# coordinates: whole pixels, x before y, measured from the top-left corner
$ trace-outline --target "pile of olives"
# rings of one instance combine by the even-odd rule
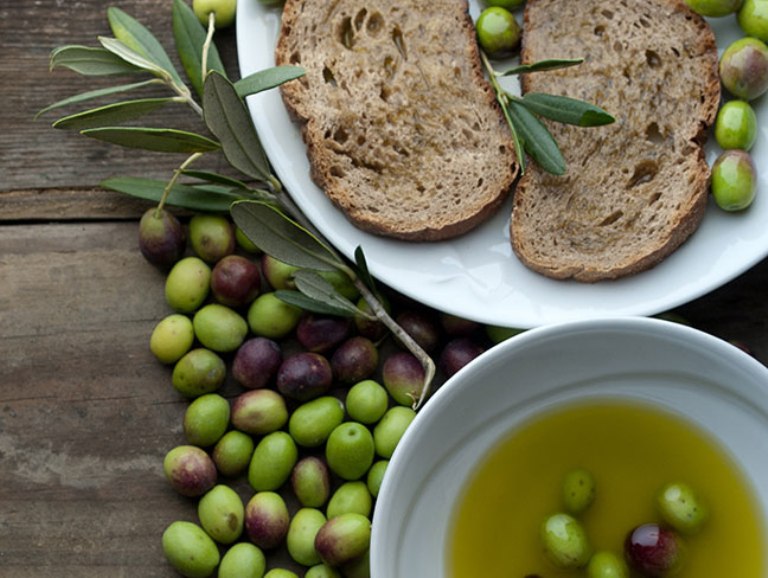
[[[579,517],[591,506],[596,497],[596,481],[588,470],[577,468],[566,473],[562,482],[562,510],[548,517],[541,525],[541,541],[548,560],[558,568],[569,569],[585,568],[587,578],[629,578],[631,571],[648,578],[675,575],[684,564],[686,548],[682,538],[697,533],[708,519],[708,510],[691,486],[681,482],[668,483],[659,490],[655,504],[659,519],[638,526],[630,530],[625,539],[623,553],[606,550],[594,551]]]
[[[685,0],[691,9],[704,16],[712,18],[735,17],[745,36],[727,46],[720,57],[719,72],[722,85],[728,97],[719,109],[715,124],[714,137],[722,151],[712,165],[711,193],[716,204],[725,211],[740,211],[749,207],[754,200],[757,187],[757,169],[750,153],[757,137],[757,118],[751,103],[768,91],[768,0]]]
[[[186,404],[182,422],[183,439],[164,456],[164,473],[171,488],[196,503],[197,521],[172,521],[163,535],[163,549],[170,564],[183,576],[233,578],[289,578],[301,575],[311,578],[368,576],[368,552],[373,508],[389,461],[407,427],[416,416],[412,403],[420,395],[424,374],[419,361],[395,341],[382,324],[363,318],[344,318],[308,312],[280,300],[275,291],[292,287],[293,267],[259,251],[225,215],[195,213],[185,226],[168,210],[152,208],[139,225],[140,246],[145,257],[165,271],[165,299],[171,312],[157,323],[148,341],[151,352],[169,368],[171,386]],[[433,311],[384,288],[387,308],[395,321],[438,361],[438,384],[494,343],[514,333]],[[358,300],[357,288],[342,276],[322,274],[344,295]]]

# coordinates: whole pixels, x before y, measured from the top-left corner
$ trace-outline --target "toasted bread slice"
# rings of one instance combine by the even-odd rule
[[[530,163],[515,192],[510,233],[515,254],[530,268],[549,277],[589,282],[622,277],[651,268],[675,250],[698,228],[707,204],[709,173],[702,146],[717,112],[720,94],[715,37],[706,22],[687,8],[682,0],[623,0],[607,3],[601,0],[528,0],[524,15],[523,62],[529,63],[551,58],[584,58],[584,63],[569,69],[524,75],[522,81],[523,92],[542,92],[579,98],[601,106],[616,117],[616,123],[598,128],[583,128],[547,123],[567,160],[567,173],[553,177]]]
[[[284,101],[292,115],[301,123],[314,181],[355,226],[372,233],[412,241],[442,240],[462,234],[491,216],[505,199],[518,173],[514,145],[492,90],[483,75],[474,29],[465,0],[433,0],[426,2],[339,0],[326,2],[286,0],[276,52],[276,63],[303,66],[306,76],[281,86]]]

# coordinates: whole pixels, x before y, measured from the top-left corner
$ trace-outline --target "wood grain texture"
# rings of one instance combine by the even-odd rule
[[[80,110],[81,106],[53,111],[35,120],[37,112],[56,101],[92,89],[135,81],[117,77],[84,77],[66,69],[49,70],[49,55],[55,47],[72,44],[99,46],[97,36],[112,36],[106,17],[107,3],[97,0],[31,2],[24,0],[4,0],[0,5],[0,36],[3,46],[0,56],[0,73],[4,80],[0,88],[3,105],[0,109],[0,126],[3,134],[0,140],[0,204],[5,205],[5,193],[13,192],[36,198],[36,209],[46,200],[46,189],[53,188],[58,194],[51,201],[51,211],[59,205],[62,190],[95,187],[104,179],[111,176],[138,175],[167,179],[175,167],[184,160],[184,155],[173,154],[163,155],[101,143],[73,132],[53,129],[51,123],[64,114]],[[115,4],[147,26],[160,40],[179,69],[171,32],[171,2],[152,0],[126,0]],[[188,130],[205,130],[200,120],[196,120],[191,110],[181,105],[167,106],[154,120],[170,127]],[[231,77],[238,78],[234,28],[217,32],[216,42]],[[227,164],[220,154],[211,154],[196,168],[223,169]],[[152,92],[156,95],[169,95],[161,87]],[[0,210],[0,219],[7,220],[7,216]],[[130,212],[130,204],[120,210]],[[120,206],[124,200],[112,201]]]
[[[91,81],[65,71],[48,72],[48,54],[55,45],[93,42],[97,34],[107,34],[105,3],[98,0],[0,0],[1,82],[0,195],[0,578],[172,578],[179,576],[166,564],[159,540],[165,526],[175,519],[195,520],[195,502],[175,495],[162,476],[162,458],[169,449],[183,442],[182,417],[187,404],[170,386],[170,369],[157,363],[147,347],[154,324],[170,311],[163,298],[163,275],[144,261],[137,250],[137,218],[147,204],[99,189],[98,183],[107,176],[140,173],[162,178],[177,165],[179,159],[121,149],[49,128],[49,120],[31,122],[35,112],[55,100],[92,87]],[[768,299],[768,262],[763,262],[726,286],[678,310],[695,326],[717,336],[746,343],[760,361],[768,362]],[[168,0],[125,0],[117,4],[161,34],[169,29],[170,9]],[[227,65],[235,69],[234,32],[223,33],[219,44]],[[237,390],[229,381],[221,391],[228,398]]]

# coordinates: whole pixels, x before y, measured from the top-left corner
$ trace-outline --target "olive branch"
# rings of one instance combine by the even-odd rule
[[[294,276],[296,290],[277,290],[279,299],[309,311],[347,317],[356,316],[381,322],[419,360],[425,372],[420,396],[413,401],[413,409],[418,409],[427,397],[436,372],[434,361],[389,315],[369,270],[361,247],[356,248],[353,264],[346,260],[328,243],[296,206],[273,171],[245,103],[245,98],[303,76],[301,66],[275,66],[232,82],[228,77],[214,41],[215,18],[210,14],[207,29],[183,0],[172,0],[172,24],[175,47],[187,80],[183,80],[161,43],[143,24],[115,6],[106,11],[113,37],[98,37],[99,46],[66,45],[51,51],[50,68],[64,67],[85,76],[149,76],[142,80],[84,92],[58,101],[41,110],[36,118],[50,111],[155,86],[169,90],[172,95],[113,101],[64,116],[53,122],[53,127],[78,131],[85,136],[124,147],[187,155],[168,181],[138,177],[112,177],[101,182],[102,187],[151,201],[197,211],[227,213],[250,241],[270,256],[298,268]],[[192,132],[166,127],[124,125],[171,104],[186,104],[205,125],[206,132]],[[220,152],[242,178],[211,172],[190,170],[190,166],[210,152]],[[360,307],[339,293],[320,273],[337,270],[356,286],[368,308]]]

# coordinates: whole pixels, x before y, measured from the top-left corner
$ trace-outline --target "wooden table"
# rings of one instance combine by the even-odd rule
[[[169,311],[163,299],[163,276],[143,260],[137,249],[137,218],[148,205],[99,189],[98,183],[107,176],[143,174],[165,179],[180,161],[175,154],[166,158],[103,144],[49,127],[54,115],[35,121],[34,114],[49,103],[99,84],[64,70],[48,71],[49,50],[63,44],[95,44],[96,35],[110,35],[105,16],[106,4],[98,0],[71,2],[0,0],[0,70],[3,80],[0,90],[0,319],[0,578],[49,577],[103,578],[176,576],[163,558],[159,539],[166,525],[176,519],[195,519],[193,503],[172,493],[162,475],[162,458],[170,448],[182,442],[181,417],[186,405],[169,386],[169,369],[157,363],[147,348],[152,326]],[[678,310],[696,327],[725,339],[743,341],[760,360],[768,360],[768,302],[765,298],[768,265],[765,261],[726,286]],[[170,45],[170,2],[154,0],[123,0],[119,6],[145,23]],[[225,31],[216,39],[226,64],[236,77],[235,32]],[[181,110],[166,119],[174,126],[185,128],[187,114]],[[223,161],[214,159],[212,169],[222,168]]]

